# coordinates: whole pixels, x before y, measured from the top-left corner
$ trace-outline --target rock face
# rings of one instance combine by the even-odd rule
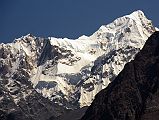
[[[26,77],[32,83],[34,88],[45,97],[58,104],[71,109],[80,108],[84,106],[89,106],[97,93],[101,90],[105,88],[118,74],[123,68],[126,63],[133,59],[135,55],[143,46],[148,37],[156,30],[151,21],[146,18],[143,12],[139,10],[132,13],[132,14],[121,17],[115,20],[110,24],[101,26],[95,33],[88,37],[87,36],[83,36],[75,40],[71,40],[66,38],[63,39],[50,37],[51,38],[42,38],[36,37],[30,34],[17,39],[13,43],[5,44],[0,44],[0,73],[2,78],[13,79],[17,78],[18,71],[24,72],[23,73],[22,77]]]
[[[10,79],[4,78],[6,79],[0,79],[0,120],[53,120],[65,112],[63,108],[51,102],[40,94],[36,92],[37,91],[33,89],[30,82],[28,82],[27,78],[26,78],[20,73],[19,72],[16,79]]]
[[[135,59],[125,65],[124,69],[120,73],[112,83],[108,85],[108,87],[100,92],[95,96],[95,99],[84,115],[81,120],[158,120],[159,118],[159,104],[158,106],[159,100],[159,32],[155,32],[147,41],[145,45],[141,51],[136,55]]]
[[[82,108],[81,108],[67,112],[59,117],[58,120],[80,120],[80,119],[84,114],[88,107],[84,107]]]
[[[65,110],[61,107],[51,102],[46,98],[45,98],[34,89],[32,83],[29,81],[30,77],[30,72],[29,72],[32,68],[32,66],[27,59],[27,56],[23,55],[25,53],[16,49],[8,44],[8,45],[1,44],[0,47],[0,120],[53,120],[65,112]]]

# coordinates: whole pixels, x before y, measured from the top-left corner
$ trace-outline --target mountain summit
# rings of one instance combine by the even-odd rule
[[[36,37],[30,34],[17,39],[12,43],[4,44],[0,44],[0,66],[1,76],[2,80],[6,78],[13,78],[14,74],[18,74],[19,70],[24,71],[25,74],[21,74],[24,76],[30,81],[35,89],[45,97],[50,99],[53,102],[66,108],[73,109],[85,106],[89,106],[98,92],[107,87],[108,84],[115,79],[115,78],[123,68],[125,64],[134,58],[134,57],[142,48],[148,37],[156,31],[155,27],[153,26],[151,21],[147,19],[142,11],[136,11],[131,14],[117,19],[110,24],[101,26],[95,33],[90,36],[83,36],[75,40],[72,40],[65,38],[64,39],[51,37],[47,38],[42,38]],[[16,101],[20,101],[19,97]]]
[[[159,105],[158,107],[159,99],[159,32],[156,32],[148,39],[143,48],[136,56],[134,60],[126,64],[123,70],[122,71],[116,78],[108,87],[97,94],[92,104],[88,109],[82,120],[140,120],[158,120],[159,118]]]

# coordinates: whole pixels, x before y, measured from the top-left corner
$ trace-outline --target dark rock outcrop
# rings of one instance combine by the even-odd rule
[[[159,100],[159,32],[155,32],[147,41],[145,45],[141,51],[136,55],[135,60],[132,61],[126,64],[123,70],[109,86],[105,89],[100,92],[96,95],[95,99],[84,115],[81,120],[158,120],[159,118],[159,104],[158,106]]]
[[[82,119],[82,117],[87,109],[89,107],[85,107],[81,108],[74,110],[69,111],[59,117],[57,120],[79,120],[81,117]]]
[[[0,120],[53,120],[65,112],[65,110],[61,107],[51,102],[47,99],[43,97],[42,96],[42,95],[36,92],[31,85],[31,81],[30,83],[27,78],[20,72],[19,71],[17,76],[16,74],[12,79],[0,79]]]

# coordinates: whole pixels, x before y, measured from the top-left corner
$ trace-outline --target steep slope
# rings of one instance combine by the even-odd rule
[[[51,37],[47,39],[35,37],[30,34],[17,39],[12,43],[8,44],[1,44],[0,46],[1,54],[0,58],[3,66],[5,59],[5,65],[10,67],[9,72],[7,66],[2,72],[9,78],[14,75],[14,71],[19,71],[20,68],[27,73],[24,76],[28,75],[27,79],[33,83],[33,87],[40,93],[45,97],[49,98],[52,101],[67,108],[73,109],[85,106],[89,106],[97,93],[101,90],[105,88],[118,74],[123,68],[126,63],[133,59],[135,55],[143,46],[146,40],[156,29],[152,24],[150,20],[145,17],[143,12],[139,10],[132,13],[132,14],[124,16],[117,19],[110,24],[101,26],[99,30],[89,37],[83,36],[75,40],[55,38]]]
[[[94,97],[97,93],[108,85],[118,74],[123,68],[125,64],[129,61],[134,58],[134,56],[143,46],[146,40],[155,30],[151,22],[144,15],[142,11],[136,11],[131,14],[117,19],[110,24],[101,26],[99,30],[89,37],[83,36],[78,39],[74,40],[70,40],[66,38],[62,39],[50,37],[50,43],[53,47],[50,54],[54,56],[48,60],[43,64],[39,66],[40,70],[39,69],[37,73],[41,76],[37,76],[34,78],[38,84],[36,85],[36,89],[41,92],[44,96],[48,97],[52,100],[69,108],[74,108],[86,106],[90,105]],[[42,73],[40,74],[39,71]]]
[[[29,80],[30,77],[29,72],[32,67],[28,62],[29,62],[29,60],[24,60],[28,57],[22,54],[26,54],[25,52],[19,51],[12,46],[8,45],[1,44],[0,47],[0,120],[53,120],[65,112],[65,109],[51,102],[46,98],[45,98],[34,89],[32,84]]]
[[[135,59],[125,65],[124,69],[108,87],[97,94],[94,101],[88,109],[85,114],[81,120],[140,120],[138,119],[145,120],[158,120],[159,116],[159,105],[158,107],[159,99],[159,32],[155,32],[148,40],[142,50],[136,55]]]
[[[25,77],[23,77],[20,75],[19,77],[14,80],[15,79],[6,79],[0,80],[0,120],[53,120],[64,113],[65,112],[63,108],[51,102],[47,99],[43,97],[33,89],[31,85]]]

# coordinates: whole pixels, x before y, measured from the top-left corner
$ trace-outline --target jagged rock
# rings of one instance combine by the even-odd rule
[[[97,93],[101,90],[107,87],[108,84],[115,79],[118,74],[123,68],[126,63],[133,59],[135,55],[143,46],[148,37],[156,30],[151,21],[147,19],[142,11],[138,10],[129,15],[124,16],[119,18],[115,20],[111,23],[107,25],[102,25],[95,33],[90,36],[82,36],[75,40],[56,38],[51,37],[47,38],[36,37],[30,34],[17,39],[12,43],[4,44],[0,44],[0,73],[2,78],[5,79],[11,78],[23,84],[31,84],[43,97],[47,98],[53,102],[63,106],[70,109],[75,109],[80,108],[84,106],[89,106]],[[16,95],[19,89],[16,89],[11,92]]]
[[[61,107],[51,102],[46,98],[45,98],[34,90],[29,82],[23,82],[26,80],[22,78],[21,81],[17,81],[14,79],[1,79],[0,82],[0,119],[3,120],[49,120],[53,120],[65,112],[65,110]]]
[[[3,54],[0,58],[0,120],[54,120],[59,116],[64,113],[65,113],[65,109],[63,107],[56,104],[45,98],[33,88],[33,85],[31,81],[29,81],[30,77],[30,71],[33,69],[29,66],[32,66],[32,63],[29,63],[30,61],[27,55],[20,51],[9,45],[5,45],[1,44],[0,49],[6,48],[4,49],[6,50],[2,50],[0,54]],[[14,61],[11,59],[15,58],[15,60]],[[4,53],[6,54],[4,58]],[[7,50],[7,55],[6,53]]]
[[[126,64],[124,68],[112,83],[105,89],[98,93],[95,97],[95,99],[84,115],[81,120],[158,120],[159,116],[159,105],[158,107],[159,99],[159,32],[155,32],[147,41],[145,45],[141,51],[136,55],[135,59],[130,62]]]

